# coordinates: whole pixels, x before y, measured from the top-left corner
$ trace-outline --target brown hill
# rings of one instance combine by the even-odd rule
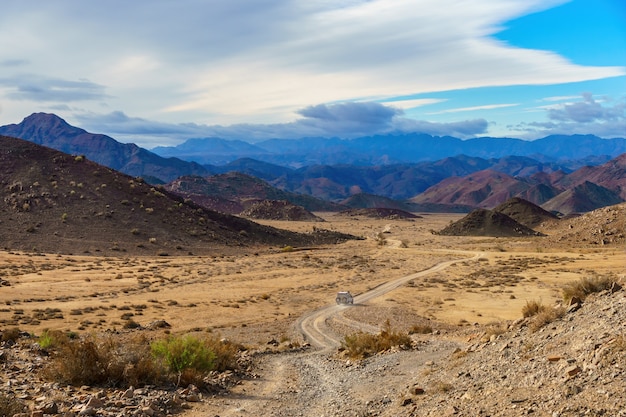
[[[154,188],[140,179],[131,177],[90,161],[81,156],[72,156],[22,140],[0,136],[0,163],[3,169],[0,175],[0,197],[4,203],[0,211],[0,240],[4,249],[64,253],[81,253],[106,255],[123,254],[139,255],[205,253],[262,245],[280,245],[303,246],[346,239],[347,235],[313,234],[300,234],[263,226],[248,220],[208,210],[160,188]]]
[[[287,201],[264,200],[255,203],[240,213],[241,216],[256,219],[277,220],[300,221],[308,221],[323,222],[324,220],[303,208],[303,207],[295,205]]]
[[[183,175],[203,175],[208,174],[207,169],[196,163],[184,161],[177,158],[164,158],[133,144],[123,144],[106,135],[90,133],[82,129],[70,125],[61,118],[53,114],[35,113],[25,118],[21,123],[8,125],[0,127],[0,135],[24,139],[37,144],[45,146],[70,154],[84,155],[89,159],[100,164],[132,176],[140,176],[146,178],[153,178],[166,182]]]
[[[554,182],[556,186],[569,189],[583,184],[587,182],[590,182],[603,187],[619,195],[624,200],[626,200],[626,153],[619,156],[599,166],[585,166],[562,178]]]
[[[491,170],[483,170],[464,177],[452,177],[444,180],[434,186],[429,188],[421,194],[410,199],[409,202],[420,204],[426,203],[449,204],[461,204],[476,207],[492,208],[514,196],[527,190],[531,186],[526,182],[522,181],[505,174]]]
[[[466,216],[441,230],[437,234],[441,235],[456,236],[481,236],[504,237],[535,236],[540,236],[541,234],[519,223],[505,214],[499,212],[480,208],[473,211]]]
[[[377,208],[371,208],[355,209],[345,210],[339,213],[340,215],[352,217],[360,216],[364,217],[380,219],[396,220],[397,219],[411,219],[420,218],[422,217],[403,210],[390,208],[383,208],[379,207]]]
[[[557,216],[528,201],[518,197],[515,197],[510,199],[493,209],[493,210],[504,214],[521,224],[531,228],[535,227],[547,221],[559,220]]]
[[[582,213],[594,210],[605,206],[618,204],[624,201],[616,192],[588,181],[586,181],[578,185],[559,194],[542,205],[542,207],[548,210],[565,214]]]
[[[278,189],[258,178],[249,175],[235,172],[207,177],[187,176],[179,178],[165,185],[166,189],[190,199],[209,208],[220,211],[229,210],[237,210],[239,206],[245,208],[261,200],[273,200],[278,201],[285,200],[295,205],[301,206],[310,211],[339,211],[345,207],[321,200],[312,196],[293,193]],[[226,211],[232,214],[239,214],[241,210],[236,211]]]

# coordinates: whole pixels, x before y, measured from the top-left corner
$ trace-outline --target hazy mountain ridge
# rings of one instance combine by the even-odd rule
[[[292,140],[272,140],[253,145],[240,141],[227,141],[217,138],[191,140],[175,148],[191,153],[210,142],[216,155],[251,152],[266,155],[278,152],[283,163],[298,166],[308,160],[324,160],[326,155],[333,160],[354,160],[357,164],[319,164],[291,167],[249,158],[241,158],[221,166],[202,166],[175,158],[163,158],[133,144],[122,144],[105,135],[92,134],[68,124],[53,114],[36,113],[26,118],[20,124],[0,127],[0,133],[13,135],[72,154],[85,155],[92,160],[130,175],[143,177],[153,183],[168,182],[184,176],[208,177],[212,174],[241,172],[263,180],[265,185],[256,189],[255,196],[246,193],[242,182],[234,188],[243,195],[235,199],[224,197],[223,190],[204,191],[190,196],[199,204],[227,212],[239,211],[244,208],[243,199],[265,199],[286,200],[312,211],[338,210],[341,206],[330,207],[331,203],[349,202],[358,206],[377,205],[375,195],[392,200],[378,202],[388,207],[398,206],[427,211],[465,211],[477,207],[492,208],[512,197],[520,197],[562,213],[586,211],[623,201],[626,197],[626,152],[607,161],[610,155],[625,148],[625,139],[601,139],[590,135],[552,136],[531,142],[507,138],[482,138],[466,140],[448,137],[434,137],[423,134],[367,137],[351,140],[317,138]],[[390,164],[396,157],[424,159],[429,156],[463,151],[481,156],[459,154],[432,161]],[[598,166],[582,166],[585,161],[606,162]],[[375,166],[366,165],[374,158],[381,163]],[[506,152],[529,153],[533,155],[511,155]],[[360,195],[359,199],[350,201],[351,197]],[[506,154],[500,157],[489,157],[495,154]],[[272,191],[260,189],[272,186]],[[570,190],[570,195],[560,195]]]
[[[339,164],[364,165],[381,165],[412,162],[432,161],[463,154],[468,156],[486,158],[500,158],[508,155],[527,156],[546,162],[582,159],[591,156],[605,155],[603,162],[620,154],[626,152],[626,138],[602,139],[592,135],[554,135],[533,141],[526,141],[521,139],[484,137],[464,140],[447,136],[442,137],[415,133],[399,135],[382,135],[345,140],[334,138],[307,138],[287,140],[277,139],[260,142],[251,147],[245,147],[233,140],[230,156],[232,160],[247,157],[270,163],[294,167],[301,167],[307,165],[332,165]],[[214,149],[216,139],[194,139],[177,146],[154,148],[154,152],[163,156],[174,156],[209,164],[223,164],[228,154],[222,145]]]

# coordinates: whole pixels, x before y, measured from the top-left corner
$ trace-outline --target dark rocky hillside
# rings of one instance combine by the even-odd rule
[[[557,216],[528,201],[518,197],[514,197],[501,204],[495,208],[493,210],[504,214],[525,226],[532,228],[546,222],[559,220]]]
[[[323,222],[324,220],[303,208],[286,201],[264,200],[253,204],[247,209],[240,213],[241,216],[256,219],[294,221],[304,221]]]
[[[338,214],[350,217],[363,217],[379,219],[397,220],[400,219],[414,219],[422,217],[414,214],[403,210],[391,208],[364,208],[360,209],[352,209],[343,211]]]
[[[317,234],[300,234],[263,226],[248,220],[208,210],[160,188],[156,188],[137,178],[131,177],[95,163],[81,156],[72,156],[16,138],[0,137],[0,194],[3,204],[0,210],[0,241],[4,249],[61,253],[112,255],[130,254],[137,255],[167,255],[197,253],[209,253],[262,246],[300,246],[341,241],[350,236],[329,233]]]
[[[222,211],[230,207],[236,210],[238,206],[245,208],[261,200],[285,200],[295,205],[299,205],[310,211],[338,211],[344,209],[345,207],[310,196],[284,191],[271,186],[264,181],[246,174],[230,172],[209,177],[187,176],[179,178],[165,185],[166,189],[192,200],[209,208]],[[218,201],[218,207],[209,205],[214,201]],[[225,200],[235,203],[227,207]],[[228,212],[232,214],[239,214],[241,210]]]
[[[541,234],[519,223],[505,214],[495,211],[480,208],[473,211],[461,219],[451,224],[438,232],[439,235],[458,236],[480,236],[503,237],[541,236]]]

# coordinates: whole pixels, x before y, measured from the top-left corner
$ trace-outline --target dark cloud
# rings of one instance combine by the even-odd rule
[[[172,145],[191,138],[208,137],[216,137],[254,142],[276,138],[281,139],[311,137],[329,137],[352,138],[377,134],[418,132],[442,136],[447,135],[465,138],[487,133],[488,123],[485,119],[479,119],[447,123],[438,123],[402,118],[403,110],[376,103],[347,103],[309,106],[297,112],[303,117],[289,123],[263,124],[237,124],[226,126],[197,124],[193,123],[177,124],[160,122],[129,116],[119,110],[107,114],[83,113],[73,116],[80,126],[91,132],[107,134],[121,141],[132,142],[148,148],[161,145]]]
[[[549,119],[564,122],[588,123],[600,121],[615,121],[620,119],[624,119],[625,103],[619,103],[611,107],[604,107],[600,102],[595,101],[591,93],[583,93],[583,101],[570,104],[566,104],[561,108],[548,110],[548,115]]]
[[[5,86],[8,90],[7,96],[12,99],[17,100],[24,100],[50,102],[66,102],[92,100],[101,100],[107,97],[104,92],[104,87],[98,84],[85,80],[75,81],[53,78],[47,78],[31,75],[22,75],[10,78],[0,78],[0,86]]]
[[[582,101],[566,104],[556,108],[547,109],[548,122],[529,122],[509,127],[522,133],[525,138],[536,138],[554,134],[591,134],[601,137],[626,137],[626,99],[615,101],[607,97],[601,101],[596,101],[591,93],[584,93],[582,97]]]
[[[375,102],[365,102],[361,103],[353,102],[328,105],[324,104],[309,106],[296,112],[306,118],[329,122],[335,122],[339,121],[346,122],[353,122],[372,125],[388,125],[395,116],[403,115],[403,110],[383,105]]]

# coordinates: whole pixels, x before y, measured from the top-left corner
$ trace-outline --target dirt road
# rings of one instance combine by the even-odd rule
[[[375,409],[379,411],[396,397],[398,388],[406,384],[407,374],[414,373],[419,366],[450,354],[457,344],[449,342],[440,342],[424,348],[418,356],[413,352],[402,352],[392,355],[382,355],[364,363],[343,362],[332,359],[329,355],[341,345],[341,337],[333,332],[329,325],[330,319],[363,331],[376,332],[378,328],[344,317],[341,313],[354,306],[332,305],[304,315],[295,325],[315,350],[307,353],[297,352],[265,355],[261,358],[259,372],[263,376],[234,388],[232,394],[225,398],[208,399],[203,405],[184,415],[192,417],[209,415],[230,416],[259,415],[280,417],[317,415],[328,416],[367,415]],[[467,261],[468,257],[439,263],[428,269],[388,282],[355,297],[355,304],[361,304],[386,294],[414,279],[440,271],[457,262]],[[385,387],[380,386],[381,377],[386,381]],[[473,259],[478,259],[482,254],[474,253]]]

